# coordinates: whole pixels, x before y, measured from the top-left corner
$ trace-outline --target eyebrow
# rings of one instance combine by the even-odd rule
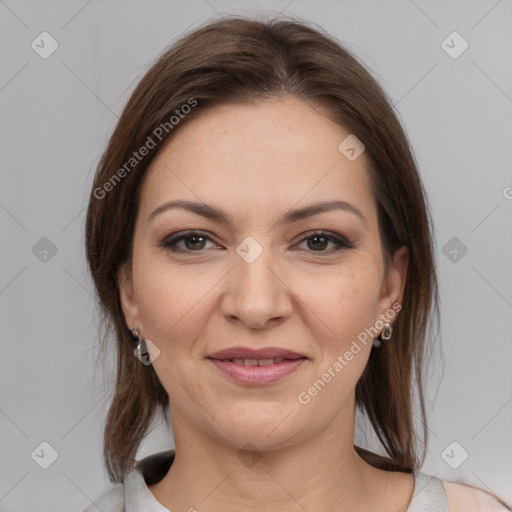
[[[323,202],[318,202],[302,208],[289,210],[283,214],[276,224],[283,225],[294,223],[324,212],[335,210],[345,211],[357,215],[367,226],[367,220],[361,211],[354,205],[345,201],[337,200]],[[232,217],[225,212],[211,205],[187,200],[171,200],[159,206],[152,212],[148,218],[148,223],[163,212],[173,208],[181,208],[199,215],[216,222],[232,227],[234,223]]]

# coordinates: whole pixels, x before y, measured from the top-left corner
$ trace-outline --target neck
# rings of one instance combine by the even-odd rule
[[[359,457],[353,447],[354,421],[345,421],[335,418],[324,431],[311,438],[294,445],[290,445],[268,451],[241,450],[209,436],[173,414],[173,425],[176,444],[176,454],[173,464],[165,477],[150,488],[157,500],[170,510],[197,510],[204,512],[249,510],[259,512],[275,509],[285,512],[303,510],[346,510],[355,511],[382,508],[384,487],[384,478],[394,475],[371,467]],[[409,478],[407,490],[398,503],[409,503],[413,482]],[[394,510],[406,510],[401,505]],[[389,477],[385,484],[389,486]]]

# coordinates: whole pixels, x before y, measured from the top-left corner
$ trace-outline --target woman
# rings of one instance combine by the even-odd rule
[[[304,23],[292,20],[258,21],[232,16],[206,24],[178,41],[157,60],[134,91],[117,125],[96,174],[89,204],[86,231],[87,258],[105,316],[117,339],[118,367],[115,391],[105,427],[104,454],[111,481],[120,483],[86,509],[109,511],[353,510],[404,511],[507,510],[503,503],[482,490],[437,479],[418,471],[425,454],[426,429],[422,379],[429,321],[439,312],[430,216],[421,181],[405,135],[383,91],[365,69],[331,37]],[[136,452],[158,410],[166,420],[169,409],[176,449],[151,456],[135,464]],[[356,408],[368,418],[387,456],[378,455],[353,444]],[[418,452],[413,417],[415,396],[423,423],[423,441]]]

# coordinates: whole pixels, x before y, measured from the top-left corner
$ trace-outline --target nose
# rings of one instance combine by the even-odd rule
[[[279,266],[272,257],[270,249],[265,249],[257,259],[249,263],[235,253],[234,268],[229,272],[222,304],[222,314],[228,321],[243,324],[250,328],[264,328],[268,325],[282,321],[289,316],[292,310],[291,288],[285,281],[279,270]]]

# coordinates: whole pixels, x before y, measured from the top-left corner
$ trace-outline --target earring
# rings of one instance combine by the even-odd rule
[[[381,333],[379,338],[375,338],[373,344],[374,347],[379,347],[382,345],[382,341],[387,341],[391,339],[392,333],[392,325],[387,322],[385,322]]]
[[[148,339],[141,339],[139,334],[135,327],[128,327],[134,337],[136,338],[137,342],[137,346],[135,350],[134,349],[134,354],[143,364],[147,366],[152,363],[150,355],[147,344],[148,340],[150,342],[152,341]]]
[[[384,325],[383,329],[381,333],[381,339],[384,341],[388,341],[390,338],[391,340],[392,332],[392,327],[389,323],[385,322]]]

